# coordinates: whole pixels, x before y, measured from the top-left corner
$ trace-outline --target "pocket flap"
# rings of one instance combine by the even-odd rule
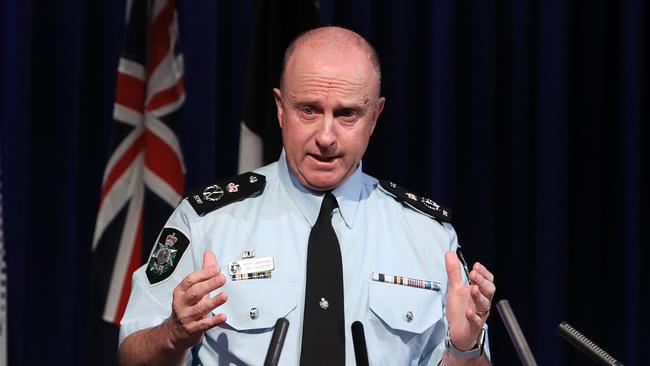
[[[387,324],[390,328],[415,333],[422,333],[441,319],[442,315],[441,294],[435,291],[379,282],[369,281],[369,307],[381,320]]]
[[[266,280],[244,280],[231,283],[224,289],[228,295],[228,299],[225,304],[213,310],[213,314],[225,313],[227,317],[226,324],[239,331],[257,329],[270,328],[274,326],[278,318],[285,317],[296,308],[295,284],[289,283],[277,283]]]

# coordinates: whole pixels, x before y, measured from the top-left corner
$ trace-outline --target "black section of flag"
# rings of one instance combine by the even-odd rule
[[[279,156],[282,148],[281,133],[278,124],[275,104],[272,89],[279,86],[280,75],[284,51],[291,40],[304,31],[317,27],[321,24],[320,16],[314,1],[294,0],[282,1],[258,0],[256,4],[255,22],[249,68],[244,103],[244,113],[243,120],[247,127],[263,140],[263,163],[267,164],[276,160]]]
[[[122,51],[122,57],[141,65],[146,65],[147,43],[148,9],[148,1],[139,0],[137,1],[132,1],[132,5],[129,14],[129,18],[127,21],[126,36],[124,42],[124,47]]]

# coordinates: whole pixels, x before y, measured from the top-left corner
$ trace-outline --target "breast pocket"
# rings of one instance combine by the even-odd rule
[[[369,284],[369,309],[387,326],[393,330],[402,331],[419,334],[424,332],[438,322],[442,317],[441,295],[435,291],[379,282],[370,281]]]
[[[225,290],[228,294],[227,302],[213,311],[215,314],[223,312],[227,317],[227,325],[238,331],[253,331],[257,330],[264,331],[273,327],[278,318],[287,317],[296,307],[295,283],[278,283],[267,280],[245,280],[243,281],[231,282]]]

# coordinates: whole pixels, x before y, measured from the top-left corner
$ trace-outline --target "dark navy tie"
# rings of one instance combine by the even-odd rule
[[[308,245],[305,302],[300,365],[345,365],[345,334],[343,280],[341,253],[337,236],[331,224],[332,212],[337,205],[336,199],[331,192],[327,192],[323,200],[319,215],[310,233]]]

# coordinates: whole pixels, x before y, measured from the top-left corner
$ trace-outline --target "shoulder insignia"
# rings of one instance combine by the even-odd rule
[[[264,190],[266,182],[265,176],[256,173],[248,172],[227,180],[223,180],[203,188],[190,192],[186,197],[196,212],[201,216],[212,211],[237,201],[244,199]]]
[[[146,275],[151,285],[155,284],[169,277],[174,271],[184,252],[190,244],[189,239],[181,232],[175,229],[166,227],[162,231],[149,260],[146,271]]]
[[[441,222],[451,222],[451,214],[450,210],[446,209],[427,197],[419,196],[388,180],[380,180],[379,182],[384,191],[395,197],[399,201]]]

